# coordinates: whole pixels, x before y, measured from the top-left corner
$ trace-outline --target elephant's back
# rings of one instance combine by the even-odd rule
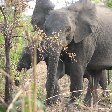
[[[99,20],[107,24],[110,23],[112,23],[112,19],[111,21],[112,15],[112,9],[108,8],[105,6],[97,6],[96,9],[96,16],[98,19]]]

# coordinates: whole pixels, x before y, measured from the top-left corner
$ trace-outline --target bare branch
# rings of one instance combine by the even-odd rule
[[[12,79],[13,80],[9,74],[4,71],[5,70],[0,69],[0,73],[5,76],[7,76],[10,80],[12,82],[13,82]]]
[[[1,11],[4,18],[5,25],[6,23],[7,25],[7,20],[6,16],[4,12],[4,10],[2,6],[0,6],[0,11]]]
[[[2,103],[2,105],[6,108],[9,106],[5,103],[3,98],[1,96],[0,98],[0,103]]]
[[[26,87],[27,88],[30,83],[30,80],[29,80],[25,83],[24,88],[21,88],[14,98],[11,103],[8,107],[7,111],[5,112],[10,112],[11,108],[12,109],[15,102],[20,96],[24,91]]]
[[[12,102],[9,106],[6,112],[10,112],[11,108],[12,109],[15,102],[19,97],[23,91],[22,88],[16,95]]]
[[[22,35],[18,36],[20,35],[16,35],[12,36],[12,38],[17,37],[24,37]]]

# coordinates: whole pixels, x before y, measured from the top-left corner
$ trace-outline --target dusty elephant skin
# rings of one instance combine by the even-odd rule
[[[61,30],[62,33],[60,34],[59,39],[60,39],[63,46],[66,46],[72,42],[72,48],[71,45],[68,49],[73,53],[76,53],[76,58],[77,62],[73,61],[70,64],[70,81],[71,79],[70,91],[73,92],[71,96],[72,99],[75,99],[75,97],[79,97],[81,93],[81,92],[74,93],[73,91],[82,90],[83,88],[83,77],[85,69],[92,73],[91,74],[95,76],[97,80],[96,81],[94,89],[97,89],[99,77],[100,74],[102,74],[102,70],[107,69],[109,69],[112,65],[112,31],[112,21],[109,19],[112,18],[112,11],[104,7],[96,6],[93,4],[88,0],[81,0],[65,8],[49,11],[49,14],[44,15],[45,19],[45,22],[43,26],[44,30],[48,36],[52,36],[52,32],[58,32]],[[57,71],[57,67],[60,54],[63,47],[61,47],[57,45],[57,48],[56,46],[52,46],[51,48],[52,56],[50,54],[48,60],[49,64],[48,69],[48,79],[49,79],[48,83],[49,87],[47,89],[47,98],[52,97],[54,92],[54,87],[55,79]],[[38,2],[42,0],[38,0],[36,5],[34,11],[32,18],[32,24],[38,26],[38,23],[42,22],[38,20],[38,16],[42,21],[42,16],[38,14]],[[33,23],[34,17],[34,15],[37,15],[35,19],[36,23],[36,25],[34,21]],[[50,99],[48,103],[52,103],[52,99],[51,101]],[[57,49],[54,52],[53,49]],[[96,100],[96,98],[94,102],[95,104]],[[43,14],[45,13],[40,13]]]
[[[60,90],[59,83],[58,85],[58,80],[60,79],[66,74],[70,76],[70,65],[71,59],[68,54],[69,53],[65,53],[68,51],[62,51],[61,54],[60,58],[58,62],[58,66],[57,71],[55,82],[55,87],[53,96],[56,96],[52,98],[54,99],[52,99],[53,103],[55,103],[59,100],[61,100],[59,96]],[[29,69],[31,66],[31,47],[30,45],[24,48],[17,66],[17,70],[19,71],[23,70],[21,69],[24,68]],[[92,74],[90,73],[86,70],[84,75],[83,77],[88,79],[89,80],[88,89],[86,95],[85,100],[88,104],[88,106],[91,102],[92,95],[91,94],[93,89],[92,76],[95,80],[95,77],[89,74]],[[44,45],[42,44],[41,43],[41,47],[38,49],[37,50],[37,61],[38,59],[37,63],[39,63],[41,61],[45,60],[47,67],[48,69],[48,52],[47,52],[45,48],[44,50]],[[107,88],[107,80],[105,72],[104,71],[102,75],[99,75],[99,83],[103,90],[106,90]],[[46,89],[48,85],[48,83],[47,85],[48,81],[47,79],[46,85]],[[47,40],[46,42],[49,44]],[[42,43],[44,42],[40,42]]]

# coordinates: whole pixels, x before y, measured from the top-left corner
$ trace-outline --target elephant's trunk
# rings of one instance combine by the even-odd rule
[[[58,63],[61,50],[59,47],[60,46],[56,46],[54,47],[49,49],[50,52],[49,53],[48,67],[47,80],[47,89],[46,87],[47,93],[47,97],[46,101],[47,105],[51,105],[53,102],[53,96],[55,87],[55,83],[57,71]]]

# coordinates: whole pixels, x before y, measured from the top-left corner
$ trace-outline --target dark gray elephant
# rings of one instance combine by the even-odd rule
[[[69,63],[71,62],[71,58],[68,55],[67,51],[62,51],[61,54],[58,64],[57,72],[56,76],[55,87],[53,97],[54,95],[53,99],[53,103],[54,103],[58,100],[60,100],[59,95],[60,91],[58,81],[60,79],[66,74],[70,76],[70,65]],[[20,71],[24,68],[29,69],[31,66],[31,46],[28,46],[24,48],[19,61],[17,66],[17,70]],[[89,83],[88,86],[88,90],[86,95],[85,100],[88,104],[90,104],[92,95],[91,94],[92,90],[94,89],[93,86],[92,80],[95,79],[94,74],[93,76],[91,75],[90,74],[88,71],[85,71],[85,73],[83,77],[88,79]],[[40,45],[42,45],[39,49],[39,51],[37,48],[37,63],[39,63],[39,62],[44,60],[46,63],[48,69],[48,54],[47,56],[48,52],[44,48],[43,46],[42,48],[43,44]],[[106,90],[107,88],[107,81],[106,74],[104,73],[98,77],[100,77],[99,83],[103,90]],[[48,82],[48,79],[46,83],[46,89],[48,85],[47,86]],[[16,80],[16,83],[18,83],[18,80]]]
[[[112,22],[110,18],[112,17],[112,11],[106,8],[98,6],[93,5],[89,0],[81,0],[67,7],[61,9],[55,10],[49,11],[51,10],[46,10],[49,12],[45,13],[41,12],[41,14],[38,14],[38,11],[41,6],[45,4],[38,4],[42,1],[38,0],[36,4],[32,18],[32,22],[33,26],[37,25],[42,22],[41,21],[45,20],[41,25],[43,26],[44,30],[48,36],[52,36],[54,31],[55,32],[61,32],[59,36],[59,38],[61,45],[56,43],[52,46],[49,47],[49,56],[48,60],[49,64],[48,69],[48,79],[47,98],[48,98],[53,96],[55,85],[54,86],[58,63],[60,54],[64,46],[68,47],[69,52],[76,53],[76,58],[77,62],[73,60],[70,63],[70,78],[71,82],[70,86],[70,90],[72,93],[71,97],[74,101],[75,97],[79,97],[81,93],[80,91],[75,93],[74,91],[82,90],[83,88],[83,77],[85,70],[88,70],[97,79],[96,82],[94,89],[97,89],[99,77],[99,74],[102,74],[102,70],[111,68],[112,66],[112,31],[111,33],[112,27]],[[52,99],[48,100],[48,104],[52,103]],[[47,1],[49,0],[42,0],[43,1]],[[44,14],[44,16],[40,15]],[[36,21],[36,25],[35,23],[34,21]]]

